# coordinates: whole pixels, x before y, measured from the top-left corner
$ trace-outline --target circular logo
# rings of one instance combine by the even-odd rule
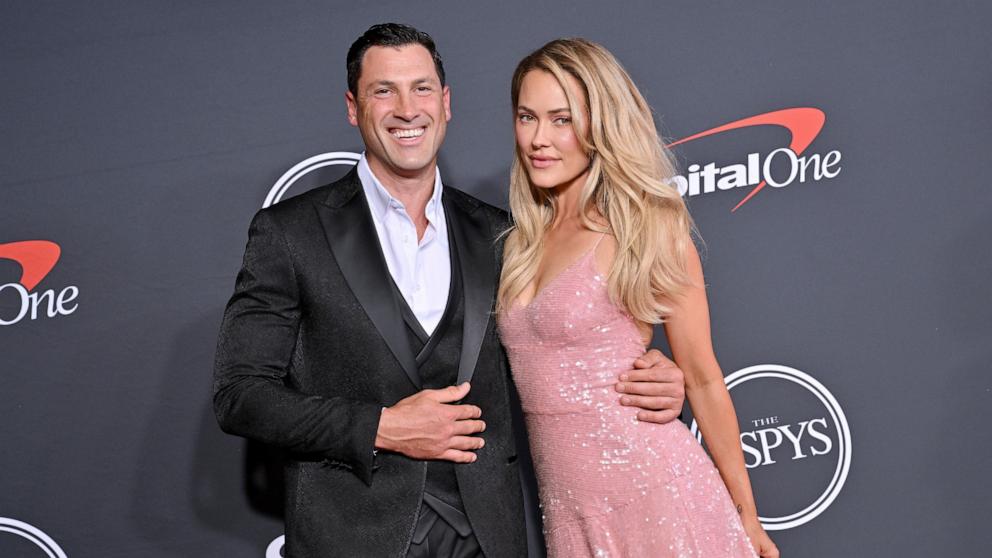
[[[265,557],[268,558],[283,558],[283,550],[285,539],[285,535],[280,535],[269,544],[266,550]]]
[[[67,558],[66,554],[58,544],[50,537],[39,529],[21,521],[9,518],[0,517],[0,532],[8,532],[24,538],[38,546],[49,558]]]
[[[821,383],[808,374],[790,367],[772,364],[763,364],[740,369],[725,378],[728,390],[733,391],[734,404],[741,425],[741,445],[755,492],[760,501],[759,510],[773,514],[758,516],[766,530],[785,530],[807,523],[825,511],[837,497],[846,481],[851,461],[851,436],[846,417],[837,400]],[[689,430],[702,442],[702,436],[694,419]]]
[[[264,209],[279,202],[289,188],[301,178],[309,173],[321,168],[336,165],[345,165],[354,166],[360,158],[360,154],[349,152],[327,152],[310,157],[298,163],[285,172],[275,183],[270,190],[263,204]]]

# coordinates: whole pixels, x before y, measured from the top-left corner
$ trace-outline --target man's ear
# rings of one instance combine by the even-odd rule
[[[450,90],[449,86],[445,85],[442,91],[443,105],[445,113],[446,121],[447,122],[451,120],[450,97]]]
[[[351,125],[357,127],[358,125],[358,113],[357,102],[350,89],[345,95],[347,110],[348,120]]]

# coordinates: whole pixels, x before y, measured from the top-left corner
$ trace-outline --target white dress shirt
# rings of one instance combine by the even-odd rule
[[[422,239],[418,242],[415,224],[400,201],[393,197],[373,174],[363,153],[357,165],[357,171],[365,195],[368,201],[379,242],[390,274],[411,309],[426,332],[432,334],[444,313],[449,292],[451,275],[448,238],[445,215],[442,203],[442,184],[439,171],[435,170],[434,190],[425,208],[428,225]]]

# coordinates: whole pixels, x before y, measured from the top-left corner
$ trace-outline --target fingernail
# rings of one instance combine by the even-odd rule
[[[619,392],[623,392],[625,388],[624,384],[622,383],[618,383],[616,386],[616,390]]]
[[[620,376],[620,380],[623,381],[627,381],[629,377],[627,374],[623,374]]]
[[[625,396],[623,397],[621,397],[621,403],[625,405],[629,404],[630,402],[630,398]]]

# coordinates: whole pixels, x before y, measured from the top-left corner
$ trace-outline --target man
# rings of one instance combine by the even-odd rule
[[[371,27],[348,51],[348,121],[359,128],[367,150],[355,169],[338,182],[311,191],[257,213],[252,223],[243,266],[221,328],[215,374],[215,410],[223,430],[288,449],[285,483],[286,556],[374,556],[519,557],[527,554],[517,457],[509,402],[512,386],[492,314],[501,258],[497,237],[508,225],[505,213],[442,184],[435,164],[451,112],[442,63],[429,36],[409,27],[387,23]],[[682,374],[667,361],[647,370],[634,370],[618,389],[642,408],[646,420],[672,419],[682,405]]]

